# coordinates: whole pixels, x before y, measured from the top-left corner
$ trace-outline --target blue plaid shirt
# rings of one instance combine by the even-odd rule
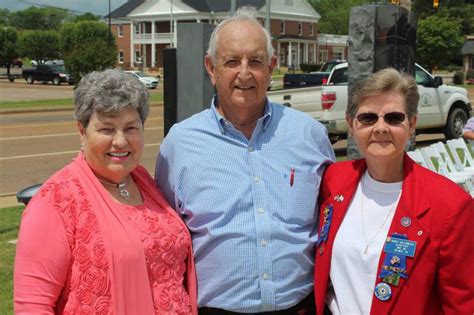
[[[174,125],[160,147],[155,176],[158,185],[170,203],[181,214],[192,234],[198,281],[198,303],[200,307],[213,307],[239,312],[264,312],[285,309],[295,305],[313,290],[314,249],[317,236],[317,204],[318,190],[322,174],[326,165],[334,161],[335,157],[324,127],[306,114],[268,102],[264,114],[259,120],[250,140],[217,112],[214,102],[210,108]],[[291,169],[294,169],[293,184],[291,178]]]

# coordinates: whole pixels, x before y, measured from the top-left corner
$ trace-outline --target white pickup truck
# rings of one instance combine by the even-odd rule
[[[347,136],[347,125],[345,119],[345,115],[348,99],[348,90],[347,79],[348,63],[343,63],[334,67],[329,77],[326,85],[315,87],[274,91],[269,91],[268,96],[271,101],[280,103],[304,112],[316,119],[326,126],[330,139],[334,142]],[[444,85],[441,77],[434,77],[420,66],[416,64],[416,81],[419,89],[420,99],[418,106],[417,133],[424,133],[443,132],[447,139],[457,138],[461,136],[462,128],[471,113],[471,108],[466,89]]]

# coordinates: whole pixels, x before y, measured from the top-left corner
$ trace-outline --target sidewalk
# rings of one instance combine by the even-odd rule
[[[0,209],[3,208],[20,206],[24,206],[24,204],[17,201],[16,196],[12,195],[14,196],[0,196]]]

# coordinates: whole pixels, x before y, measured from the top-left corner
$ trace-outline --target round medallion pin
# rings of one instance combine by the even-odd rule
[[[374,295],[375,293],[376,298],[382,301],[386,301],[391,298],[392,294],[392,291],[390,286],[386,283],[380,282],[382,283],[377,284],[375,288]]]
[[[401,225],[405,227],[409,227],[411,224],[411,219],[408,217],[403,217],[401,220]]]

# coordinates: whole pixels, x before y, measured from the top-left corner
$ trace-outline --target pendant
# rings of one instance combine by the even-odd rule
[[[368,250],[369,246],[367,245],[364,251],[364,254],[367,255],[368,254]]]
[[[119,187],[119,193],[121,197],[125,199],[129,199],[130,197],[130,192],[124,187]]]

